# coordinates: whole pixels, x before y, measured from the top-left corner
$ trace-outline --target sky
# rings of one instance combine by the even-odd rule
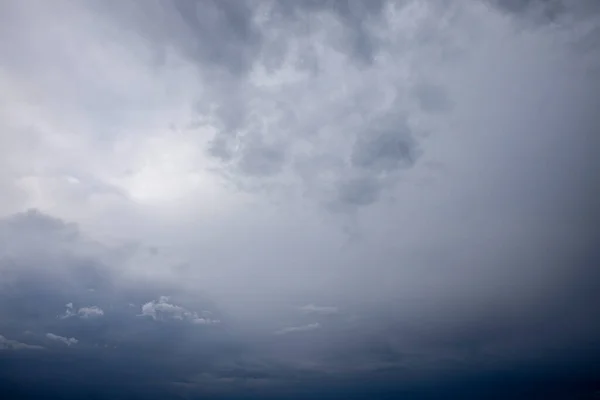
[[[600,394],[600,169],[596,158],[600,144],[600,2],[592,0],[476,0],[463,2],[363,0],[7,0],[0,2],[0,396],[4,399],[539,399],[596,399]]]

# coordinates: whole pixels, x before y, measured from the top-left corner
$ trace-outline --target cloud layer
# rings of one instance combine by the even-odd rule
[[[58,398],[219,398],[490,398],[587,398],[594,395],[599,331],[598,175],[600,66],[600,9],[595,1],[477,1],[444,5],[435,1],[267,0],[256,2],[217,0],[43,2],[36,1],[0,3],[0,350],[0,395],[25,399],[50,393]]]

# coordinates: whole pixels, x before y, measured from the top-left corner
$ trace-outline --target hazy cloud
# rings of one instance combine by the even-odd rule
[[[43,349],[42,346],[26,344],[15,340],[8,339],[1,335],[0,336],[0,350],[34,350]]]
[[[301,312],[308,314],[320,314],[324,315],[337,314],[339,311],[337,307],[329,306],[317,306],[313,304],[309,304],[299,308]]]
[[[77,339],[72,337],[70,338],[65,337],[53,334],[54,333],[47,333],[46,336],[48,339],[61,342],[68,346],[70,346],[79,342]]]
[[[315,330],[320,328],[321,325],[318,323],[311,323],[313,324],[302,325],[304,326],[299,326],[287,327],[277,331],[274,333],[279,335],[293,333],[298,332],[302,332]]]

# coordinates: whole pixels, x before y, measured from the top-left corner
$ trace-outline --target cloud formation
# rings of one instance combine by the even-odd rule
[[[468,2],[357,0],[249,1],[217,0],[42,2],[0,1],[0,333],[0,350],[0,363],[0,397],[30,399],[52,396],[59,398],[483,398],[585,398],[595,394],[600,328],[598,169],[600,80],[600,8],[597,1],[483,0]]]
[[[193,324],[205,325],[210,324],[218,324],[220,321],[202,317],[199,317],[198,313],[189,311],[183,307],[169,303],[169,296],[160,296],[158,300],[153,300],[142,305],[140,316],[146,316],[150,317],[154,320],[161,320],[166,318],[170,318],[178,320],[183,320],[188,321]],[[203,315],[211,315],[207,312],[204,312]]]
[[[79,340],[73,337],[69,338],[61,336],[51,333],[47,333],[46,336],[48,339],[61,342],[68,346],[70,346],[79,342]]]
[[[60,316],[60,318],[66,318],[73,317],[77,316],[81,318],[91,318],[100,317],[104,315],[104,311],[100,307],[96,306],[82,307],[77,310],[73,309],[73,303],[68,303],[64,306],[66,307],[65,313]]]
[[[78,310],[78,315],[82,318],[90,318],[99,317],[104,315],[104,311],[99,307],[95,306],[90,306],[92,307],[83,307]]]

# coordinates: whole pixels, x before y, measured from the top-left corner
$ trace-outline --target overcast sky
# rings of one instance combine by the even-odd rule
[[[600,174],[600,2],[593,0],[477,0],[460,2],[360,0],[54,0],[0,1],[0,397],[10,399],[154,399],[298,399],[595,398],[600,392],[600,252],[598,248]]]

